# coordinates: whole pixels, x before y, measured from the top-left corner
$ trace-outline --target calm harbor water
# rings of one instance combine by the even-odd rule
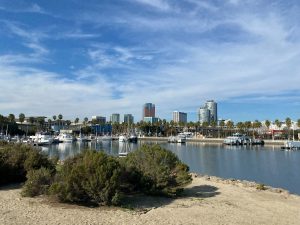
[[[292,193],[300,194],[300,151],[281,151],[279,147],[267,146],[257,146],[253,147],[239,146],[228,146],[197,143],[175,144],[163,142],[142,142],[127,144],[116,141],[111,142],[107,142],[71,143],[63,143],[42,148],[42,150],[51,156],[59,156],[60,160],[75,155],[85,149],[95,149],[100,151],[104,151],[109,154],[117,156],[119,152],[130,151],[134,150],[143,144],[152,144],[156,143],[173,152],[184,162],[190,167],[190,171],[202,174],[211,175],[226,178],[242,179],[266,184],[275,187],[283,188],[288,190]]]

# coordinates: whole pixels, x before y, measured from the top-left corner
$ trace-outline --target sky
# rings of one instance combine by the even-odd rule
[[[300,2],[296,0],[102,0],[59,0],[0,0],[0,114],[5,115],[23,113],[27,116],[37,116],[42,115],[50,117],[61,114],[67,119],[90,117],[94,115],[108,116],[113,113],[133,113],[136,122],[142,118],[142,105],[148,101],[156,105],[156,113],[158,117],[170,120],[174,110],[188,112],[188,121],[196,121],[197,111],[207,100],[214,99],[218,104],[218,117],[235,121],[275,119],[284,119],[288,116],[295,120],[300,117]]]

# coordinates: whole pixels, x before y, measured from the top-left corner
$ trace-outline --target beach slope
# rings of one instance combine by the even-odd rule
[[[255,183],[221,179],[216,177],[200,176],[194,176],[194,180],[186,189],[183,197],[175,199],[170,199],[155,197],[150,197],[140,196],[127,199],[128,208],[115,208],[101,207],[93,208],[56,203],[52,202],[45,197],[31,198],[24,198],[20,196],[20,187],[11,186],[0,189],[0,224],[6,225],[19,224],[56,224],[122,224],[126,225],[139,224],[170,224],[197,224],[222,225],[227,224],[234,225],[251,224],[270,225],[295,224],[300,225],[300,197],[277,189],[261,190],[257,190]],[[136,209],[131,209],[135,207],[139,207]]]

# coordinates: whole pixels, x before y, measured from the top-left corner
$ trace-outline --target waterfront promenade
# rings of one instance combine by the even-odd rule
[[[223,138],[190,138],[192,139],[187,139],[187,142],[195,142],[217,144],[222,144],[224,140]],[[139,140],[146,141],[168,141],[168,137],[139,137]],[[283,146],[286,140],[264,140],[266,146],[267,145],[278,145]]]

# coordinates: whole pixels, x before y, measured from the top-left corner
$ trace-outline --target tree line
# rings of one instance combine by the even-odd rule
[[[218,125],[214,120],[210,123],[205,122],[201,123],[199,122],[177,123],[173,121],[167,121],[164,119],[154,123],[141,121],[134,123],[113,123],[109,122],[105,123],[112,125],[112,134],[117,135],[123,133],[133,132],[137,130],[146,136],[167,136],[176,135],[180,132],[187,131],[210,137],[221,138],[231,135],[235,132],[239,132],[252,136],[259,136],[259,131],[264,125],[258,120],[252,121],[237,122],[229,121],[220,121]],[[72,121],[74,126],[80,126],[81,130],[85,135],[91,132],[90,125],[95,125],[100,123],[96,120],[89,121],[88,117],[83,118],[81,121],[78,117],[73,120],[63,120],[63,114],[58,115],[54,115],[45,122],[45,117],[29,117],[27,122],[35,128],[30,131],[35,132],[39,130],[51,130],[51,126],[54,125],[62,126],[68,128],[72,125]],[[16,118],[14,114],[10,114],[6,117],[0,114],[0,124],[2,133],[8,129],[8,133],[12,135],[25,133],[24,126],[22,130],[18,129],[18,125],[16,123]],[[297,130],[291,134],[292,121],[288,116],[284,122],[286,126],[286,131],[288,138],[292,135],[297,135],[299,131]],[[25,113],[20,113],[18,117],[18,120],[21,125],[25,122]],[[282,129],[282,121],[275,119],[274,123],[278,129]],[[267,119],[264,124],[268,131],[271,125],[271,121]],[[264,133],[264,138],[271,138],[269,134]],[[297,123],[298,129],[300,126],[300,119],[298,119]]]

